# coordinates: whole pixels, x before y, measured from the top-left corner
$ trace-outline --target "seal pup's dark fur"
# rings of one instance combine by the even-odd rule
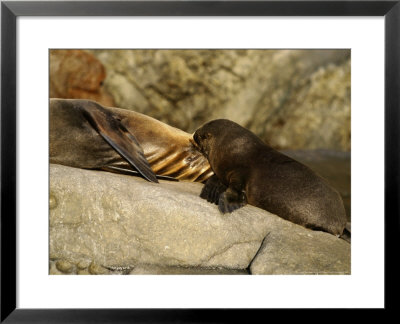
[[[243,206],[247,203],[268,211],[288,220],[308,228],[325,231],[337,235],[341,235],[346,225],[346,216],[343,202],[338,192],[329,185],[327,181],[319,176],[306,166],[275,150],[265,143],[253,133],[230,120],[218,119],[207,123],[198,129],[193,136],[194,141],[198,148],[207,158],[215,174],[206,183],[201,193],[201,197],[217,204],[219,209],[222,213],[231,212]]]

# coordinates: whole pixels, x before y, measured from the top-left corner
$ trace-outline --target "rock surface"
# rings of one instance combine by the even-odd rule
[[[229,215],[221,215],[216,206],[208,203],[199,197],[202,185],[198,183],[160,181],[160,184],[150,183],[140,178],[97,171],[77,169],[59,165],[50,165],[50,274],[94,274],[183,273],[244,273],[247,268],[254,274],[267,273],[350,273],[350,244],[327,233],[310,231],[253,206],[247,206]]]
[[[315,149],[322,148],[346,151],[350,151],[350,107],[351,101],[350,50],[92,50],[91,52],[106,66],[107,76],[104,85],[113,96],[118,107],[127,108],[146,114],[190,133],[210,119],[228,118],[249,129],[276,148],[281,149]]]
[[[172,266],[156,265],[142,264],[135,266],[120,266],[104,267],[94,263],[90,263],[85,267],[81,267],[81,262],[76,264],[72,264],[72,270],[68,271],[58,268],[58,264],[61,262],[68,262],[63,260],[50,260],[49,273],[52,275],[99,275],[103,274],[124,275],[146,274],[155,275],[163,274],[170,275],[248,275],[249,273],[247,269],[228,269],[220,267],[216,268],[188,267]]]
[[[158,264],[172,266],[186,266],[219,267],[239,269],[246,268],[258,249],[268,229],[269,218],[265,218],[264,211],[249,207],[233,215],[221,215],[216,207],[198,198],[202,185],[197,183],[184,183],[163,181],[158,185],[139,178],[108,173],[76,169],[55,165],[51,167],[50,177],[51,181],[50,192],[53,207],[50,211],[50,257],[77,260],[91,259],[96,263],[106,267],[142,264]]]
[[[250,269],[251,274],[350,274],[350,264],[349,262],[351,250],[349,243],[332,235],[317,231],[305,231],[302,227],[285,222],[282,222],[279,228],[277,227],[267,235],[259,252],[251,264]]]

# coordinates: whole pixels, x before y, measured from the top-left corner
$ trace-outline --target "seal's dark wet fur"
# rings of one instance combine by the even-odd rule
[[[217,204],[220,211],[224,213],[230,212],[243,206],[247,203],[262,208],[283,218],[308,228],[325,231],[337,235],[342,234],[346,224],[346,215],[342,200],[338,192],[333,188],[326,181],[304,165],[277,151],[270,147],[250,131],[229,120],[223,119],[218,119],[205,124],[195,132],[193,138],[199,149],[207,158],[215,175],[208,180],[201,193],[201,197]]]

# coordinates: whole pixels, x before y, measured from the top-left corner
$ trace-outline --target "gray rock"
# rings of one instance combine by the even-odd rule
[[[351,274],[350,258],[351,248],[350,244],[343,240],[332,235],[323,232],[306,230],[298,225],[282,222],[279,228],[277,227],[267,235],[258,254],[253,261],[250,267],[251,274]]]
[[[230,275],[248,275],[249,273],[247,269],[228,269],[220,267],[207,267],[209,268],[195,267],[169,266],[159,265],[139,264],[134,266],[111,266],[106,268],[92,262],[81,261],[76,264],[74,264],[64,260],[50,260],[49,265],[49,273],[52,275],[63,275],[67,274],[78,275],[102,275],[106,274],[121,275],[149,274],[152,275],[158,274],[177,275],[191,275],[195,274],[204,275],[215,275],[219,274]]]
[[[216,206],[208,203],[198,196],[203,185],[196,183],[171,182],[163,181],[159,184],[150,183],[140,178],[97,171],[90,171],[51,164],[50,173],[50,195],[58,201],[57,206],[50,210],[50,257],[54,259],[66,259],[76,263],[89,258],[97,264],[107,267],[120,266],[130,266],[138,264],[155,264],[169,266],[186,266],[219,267],[238,269],[245,269],[253,258],[267,232],[270,221],[269,213],[250,206],[230,215],[221,215]]]
[[[56,262],[56,266],[58,270],[64,273],[71,273],[74,269],[73,264],[72,264],[69,262],[64,260],[60,260]]]
[[[156,274],[179,275],[239,275],[248,275],[248,271],[241,269],[236,269],[214,268],[187,267],[177,267],[175,266],[171,267],[152,265],[139,265],[132,270],[129,274],[133,275],[136,274]]]
[[[65,274],[63,273],[59,270],[58,270],[56,266],[56,262],[52,260],[50,260],[49,263],[49,274],[52,275],[61,275]]]
[[[96,275],[101,275],[108,274],[109,272],[109,270],[102,266],[94,262],[92,262],[88,268],[88,272],[91,274]],[[80,274],[83,274],[81,271]],[[85,272],[84,274],[86,274]]]
[[[241,274],[250,267],[252,274],[271,273],[350,273],[350,245],[342,240],[326,233],[312,231],[291,223],[261,209],[248,205],[228,215],[221,215],[217,208],[199,197],[202,185],[197,183],[160,181],[160,185],[151,183],[137,177],[72,168],[59,165],[50,165],[50,199],[57,202],[50,211],[50,259],[68,261],[79,274],[90,274],[187,273],[234,273],[237,269]],[[54,265],[49,273],[59,273]]]
[[[88,268],[91,264],[91,262],[87,260],[82,260],[77,263],[77,267],[79,270],[83,270]]]

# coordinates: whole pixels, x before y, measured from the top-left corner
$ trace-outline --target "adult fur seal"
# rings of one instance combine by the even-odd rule
[[[195,148],[191,142],[192,135],[165,124],[157,120],[139,113],[124,109],[105,107],[93,101],[74,99],[50,99],[50,151],[50,162],[75,167],[89,169],[100,169],[120,173],[134,174],[138,172],[149,181],[158,182],[157,178],[170,178],[189,181],[203,181],[210,177],[213,173],[206,158],[199,152]]]
[[[342,234],[346,224],[346,218],[344,206],[339,193],[324,180],[307,167],[270,147],[250,131],[231,121],[224,119],[219,119],[207,123],[197,130],[193,136],[194,141],[198,148],[207,158],[215,174],[206,183],[201,193],[201,197],[217,204],[220,211],[224,213],[233,211],[248,203],[266,210],[288,220],[308,228],[325,231],[337,235]]]

